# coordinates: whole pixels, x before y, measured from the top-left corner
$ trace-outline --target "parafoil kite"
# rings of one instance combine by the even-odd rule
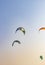
[[[16,30],[16,32],[19,30],[23,32],[25,35],[25,29],[22,27],[18,27]]]
[[[17,40],[14,40],[12,44],[13,47],[14,43],[18,42],[16,43],[21,44],[21,42]]]
[[[45,27],[41,27],[40,29],[39,27],[39,32],[41,30],[45,30]]]
[[[40,59],[43,60],[43,56],[41,54]]]

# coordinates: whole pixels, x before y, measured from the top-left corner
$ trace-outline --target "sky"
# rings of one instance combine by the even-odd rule
[[[45,27],[45,0],[0,0],[0,65],[45,65],[45,31],[40,31],[39,33],[39,28],[41,27]],[[15,35],[15,30],[19,27],[24,27],[26,32],[25,36],[21,31],[18,31]],[[13,41],[16,40],[16,39],[20,41],[22,43],[20,45],[16,43],[15,43],[13,47],[12,46]],[[41,60],[39,56],[42,55],[43,56],[43,60]]]

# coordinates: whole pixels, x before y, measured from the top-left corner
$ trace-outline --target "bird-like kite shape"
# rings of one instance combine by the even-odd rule
[[[19,45],[20,44],[22,43],[18,40],[14,40],[12,44],[13,47],[14,43],[16,43],[16,41]]]
[[[41,27],[40,29],[39,27],[39,32],[41,30],[45,30],[45,27]]]
[[[19,30],[23,32],[25,36],[25,29],[22,27],[18,27],[16,30],[16,32]]]

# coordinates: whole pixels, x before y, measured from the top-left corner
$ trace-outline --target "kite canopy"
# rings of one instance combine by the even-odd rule
[[[25,35],[25,29],[22,27],[18,27],[16,30],[16,32],[19,30],[23,32]]]
[[[16,43],[21,44],[21,42],[17,40],[14,40],[12,44],[13,47],[14,43],[18,42]]]
[[[39,32],[41,30],[45,30],[45,27],[41,27],[40,29],[39,27]]]
[[[40,59],[43,60],[43,56],[40,56]]]

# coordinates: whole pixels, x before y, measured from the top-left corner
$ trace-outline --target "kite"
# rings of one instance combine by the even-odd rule
[[[43,56],[40,56],[40,59],[43,60]]]
[[[45,27],[41,27],[40,29],[39,27],[39,32],[41,30],[45,30]]]
[[[21,44],[21,42],[17,40],[14,40],[12,44],[13,47],[14,43],[18,42],[16,43]]]
[[[25,36],[25,29],[22,27],[18,27],[16,30],[16,32],[19,30],[23,32]]]

